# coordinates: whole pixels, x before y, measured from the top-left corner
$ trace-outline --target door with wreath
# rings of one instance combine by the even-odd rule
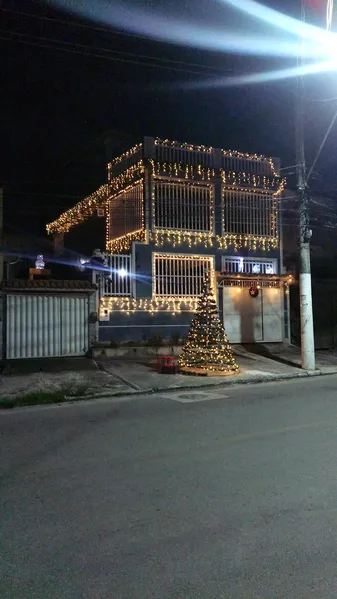
[[[283,338],[283,317],[281,289],[275,288],[259,288],[253,287],[223,287],[223,308],[224,324],[230,343],[243,343],[280,342]]]

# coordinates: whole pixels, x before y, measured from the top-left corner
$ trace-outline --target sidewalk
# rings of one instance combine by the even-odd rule
[[[118,379],[99,369],[95,361],[85,358],[56,358],[54,359],[39,359],[10,361],[0,379],[0,397],[11,397],[17,395],[43,391],[52,392],[62,389],[69,390],[69,394],[75,391],[77,395],[91,396],[101,394],[115,394],[130,391],[130,388]]]
[[[156,368],[156,361],[151,358],[140,360],[109,358],[100,357],[96,360],[80,358],[44,359],[12,361],[0,377],[0,398],[41,391],[52,392],[62,389],[69,395],[76,395],[80,397],[107,397],[165,391],[179,389],[197,388],[266,382],[326,374],[337,374],[337,353],[326,351],[317,351],[317,370],[311,374],[300,369],[300,351],[297,347],[280,344],[257,345],[251,346],[235,346],[234,350],[240,369],[239,374],[225,377],[212,377],[177,374],[175,375],[159,374]]]
[[[301,368],[301,352],[300,348],[290,344],[280,343],[272,343],[268,344],[254,344],[242,346],[239,346],[239,351],[244,354],[246,352],[254,355],[258,359],[262,357],[268,358],[279,363],[294,367]],[[316,369],[326,374],[330,372],[332,373],[337,370],[337,351],[331,350],[316,350]]]
[[[277,360],[272,352],[271,358],[248,351],[244,346],[235,346],[235,351],[240,370],[240,374],[224,377],[217,377],[197,376],[178,374],[174,375],[160,374],[155,370],[155,361],[150,362],[102,358],[97,359],[100,368],[117,378],[125,385],[129,387],[130,392],[141,392],[150,391],[154,392],[185,388],[223,386],[238,384],[249,384],[325,374],[337,373],[337,354],[331,363],[326,355],[318,362],[319,366],[315,372],[309,373],[300,369],[300,359],[298,355],[291,361],[284,363],[280,354]]]

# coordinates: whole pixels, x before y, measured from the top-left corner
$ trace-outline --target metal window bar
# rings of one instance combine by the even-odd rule
[[[262,274],[266,275],[271,274],[277,274],[277,261],[274,259],[262,259],[246,258],[223,256],[222,259],[222,272],[225,272],[229,274]]]
[[[185,230],[191,230],[205,232],[210,232],[212,225],[212,211],[214,201],[212,191],[210,186],[168,182],[162,181],[155,181],[154,187],[155,227],[162,228]]]
[[[263,237],[277,237],[277,232],[274,225],[276,217],[276,209],[273,194],[262,194],[251,192],[242,192],[225,189],[223,193],[222,212],[223,233],[230,233],[238,235],[251,235]]]
[[[212,269],[212,257],[204,257],[173,256],[155,255],[154,260],[154,271],[155,275],[154,290],[156,296],[166,297],[175,296],[186,297],[191,296],[195,297],[200,295],[206,271],[210,272]]]
[[[120,193],[109,200],[109,236],[110,240],[120,237],[136,230],[141,229],[143,224],[142,220],[143,202],[143,188],[142,181],[133,187]]]
[[[131,255],[113,254],[105,253],[104,255],[106,262],[106,266],[99,271],[98,281],[100,289],[100,293],[101,297],[108,296],[131,296],[131,279],[132,275],[131,268]]]

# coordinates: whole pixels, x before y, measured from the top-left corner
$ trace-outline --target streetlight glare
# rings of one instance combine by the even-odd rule
[[[303,76],[334,71],[337,70],[337,59],[328,61],[315,63],[315,62],[299,66],[271,71],[264,71],[245,75],[224,77],[215,77],[194,81],[172,84],[170,88],[191,89],[189,90],[200,89],[214,89],[224,87],[238,86],[243,85],[264,83]]]
[[[317,62],[331,60],[334,56],[328,48],[337,47],[336,35],[316,26],[307,24],[254,0],[214,0],[214,14],[217,20],[206,24],[201,21],[196,10],[194,18],[182,12],[174,14],[171,6],[170,11],[157,8],[150,8],[148,3],[133,3],[129,0],[120,1],[96,0],[44,0],[48,3],[93,21],[157,40],[192,47],[245,55],[281,57],[282,58],[297,57],[299,40],[306,39],[306,55],[308,59]],[[246,13],[246,18],[238,30],[237,23],[237,13]],[[223,5],[223,21],[219,15],[219,11],[215,10],[217,5]],[[270,28],[282,30],[277,37]],[[212,19],[212,11],[210,7],[208,15]]]
[[[327,31],[331,31],[333,15],[334,4],[334,0],[327,0],[327,11],[326,15],[327,23]]]
[[[238,31],[228,18],[225,9],[223,23],[219,19],[215,25],[203,24],[196,15],[193,21],[182,13],[176,15],[144,6],[132,4],[127,0],[122,3],[117,1],[99,0],[92,2],[88,0],[44,0],[47,2],[94,21],[158,40],[181,45],[244,55],[267,56],[287,58],[292,57],[297,58],[300,44],[305,40],[305,51],[307,63],[294,68],[290,67],[236,76],[207,78],[203,80],[178,82],[168,87],[187,89],[206,89],[264,83],[337,70],[337,35],[331,32],[331,26],[333,11],[333,0],[327,0],[327,29],[320,28],[285,14],[254,0],[216,0],[214,4],[226,6],[233,12],[245,13],[247,21],[242,23],[247,31]],[[256,34],[256,21],[263,28],[269,27],[265,35]],[[271,28],[281,30],[278,35],[271,35]]]

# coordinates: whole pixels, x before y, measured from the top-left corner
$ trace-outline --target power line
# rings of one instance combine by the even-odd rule
[[[324,136],[317,153],[309,171],[308,175],[307,173],[306,183],[307,185],[313,170],[319,157],[322,150],[330,133],[335,122],[337,118],[337,110],[336,110],[334,115],[328,128]]]
[[[196,75],[198,76],[199,72],[186,69],[182,69],[177,67],[153,63],[143,62],[125,58],[118,57],[108,54],[109,50],[99,49],[98,52],[106,52],[106,54],[99,54],[96,52],[92,52],[89,47],[57,40],[15,32],[9,32],[2,30],[0,30],[0,39],[12,42],[18,42],[27,45],[53,50],[58,50],[74,54],[96,58],[104,59],[112,61],[126,63],[146,67],[163,69]],[[74,46],[82,48],[82,50],[77,50]],[[9,37],[8,34],[16,37],[14,39]],[[35,42],[30,40],[32,39],[38,40]],[[60,45],[52,45],[50,42]],[[85,53],[84,49],[90,50]],[[7,36],[1,35],[3,33],[7,34]],[[41,42],[46,42],[48,43],[39,43]]]
[[[169,63],[178,65],[187,66],[211,70],[217,73],[226,71],[231,71],[234,69],[228,69],[226,70],[202,64],[170,59],[166,58],[146,55],[124,51],[98,47],[93,45],[89,46],[83,44],[79,44],[75,42],[66,42],[63,40],[56,39],[49,37],[34,36],[33,34],[27,34],[20,32],[5,30],[0,30],[1,33],[7,33],[21,36],[30,37],[34,39],[68,45],[84,49],[93,50],[100,52],[104,52],[113,53],[122,56],[127,56],[135,58],[143,58],[147,60],[154,60],[160,62]]]
[[[84,29],[90,29],[94,31],[103,32],[111,34],[140,39],[149,40],[145,35],[137,34],[132,33],[101,26],[96,26],[73,21],[69,21],[62,19],[29,13],[14,10],[6,8],[0,8],[4,12],[10,13],[21,16],[26,16],[31,18],[64,24],[72,27],[76,27]]]
[[[33,34],[27,34],[14,31],[4,30],[0,30],[0,33],[30,38],[46,42],[51,42],[64,45],[71,46],[97,52],[112,53],[122,56],[130,57],[129,60],[123,59],[119,59],[124,62],[133,62],[131,58],[141,58],[148,60],[156,61],[159,63],[170,63],[164,67],[167,68],[171,68],[170,65],[180,65],[183,67],[193,67],[216,73],[215,74],[232,72],[235,70],[230,68],[225,69],[197,63],[166,58],[123,51],[115,50],[107,48],[100,48],[96,46],[88,46],[83,44],[79,44],[75,42],[67,42],[49,37],[34,36]],[[173,66],[171,67],[183,72],[188,72],[192,74],[200,75],[200,71],[187,71],[186,68],[179,69]],[[145,66],[157,66],[163,68],[161,64],[147,64],[146,62]],[[136,60],[133,64],[143,64]],[[119,60],[117,56],[115,60]]]

